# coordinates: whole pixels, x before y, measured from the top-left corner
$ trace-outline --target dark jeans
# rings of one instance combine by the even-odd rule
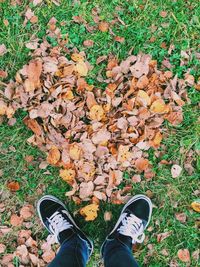
[[[55,258],[48,267],[85,267],[87,262],[89,258],[89,251],[86,242],[78,237],[77,235],[73,235],[73,236],[64,242]],[[103,252],[103,256],[105,267],[139,267],[132,254],[131,246],[129,246],[116,239],[110,241],[106,241]]]

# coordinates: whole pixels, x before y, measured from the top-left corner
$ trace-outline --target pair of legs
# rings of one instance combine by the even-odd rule
[[[38,203],[37,208],[40,218],[43,224],[50,233],[55,235],[58,241],[62,245],[54,260],[49,265],[49,267],[85,267],[93,251],[93,243],[80,229],[76,224],[63,203],[53,196],[48,195],[41,198]],[[105,267],[135,267],[139,266],[132,255],[132,244],[138,243],[142,243],[144,239],[144,231],[149,223],[152,211],[152,203],[148,197],[141,195],[137,195],[130,199],[126,205],[125,205],[115,226],[104,242],[101,249],[101,254],[104,260]]]

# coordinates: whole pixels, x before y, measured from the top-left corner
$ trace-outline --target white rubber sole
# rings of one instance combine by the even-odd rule
[[[47,230],[49,233],[49,230],[43,222],[43,221],[40,211],[40,205],[42,201],[46,200],[50,200],[54,201],[62,206],[65,210],[67,215],[73,223],[75,226],[77,228],[82,232],[80,228],[77,225],[72,217],[68,211],[68,210],[64,204],[57,198],[51,195],[46,195],[42,197],[37,203],[37,211],[40,219],[43,225]],[[92,245],[92,247],[91,252],[89,256],[93,253],[94,245],[93,247],[93,242],[88,238],[90,241]],[[84,242],[85,240],[83,239],[79,236]],[[51,234],[53,234],[52,232]]]

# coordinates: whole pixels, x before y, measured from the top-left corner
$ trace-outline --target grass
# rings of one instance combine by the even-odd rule
[[[23,28],[24,11],[29,1],[24,1],[21,6],[11,6],[8,0],[0,4],[0,21],[1,25],[0,34],[0,44],[5,43],[9,53],[0,58],[0,68],[8,71],[9,77],[4,82],[14,77],[16,71],[24,65],[30,57],[29,51],[24,44],[29,41],[32,35],[42,38],[45,34],[48,21],[53,16],[58,20],[57,24],[63,35],[69,34],[69,47],[76,47],[81,51],[85,49],[88,61],[95,66],[89,77],[89,82],[102,87],[96,80],[96,76],[99,70],[105,68],[104,63],[99,66],[95,64],[97,58],[102,55],[114,54],[120,59],[125,59],[132,48],[132,53],[136,54],[141,51],[152,55],[160,64],[164,58],[169,58],[174,71],[180,78],[189,67],[191,72],[197,79],[200,75],[200,62],[195,58],[195,54],[200,48],[199,32],[200,26],[199,16],[200,12],[199,0],[187,1],[158,1],[121,1],[117,0],[79,1],[82,3],[72,5],[72,1],[66,0],[58,7],[49,1],[37,7],[30,6],[40,20],[34,26],[29,23]],[[143,179],[141,183],[133,186],[133,194],[153,192],[153,202],[155,206],[149,231],[147,231],[148,243],[153,245],[153,250],[150,251],[147,245],[138,246],[134,254],[141,265],[151,267],[168,266],[172,259],[177,260],[180,266],[186,266],[177,259],[177,250],[183,248],[188,248],[191,253],[198,249],[199,240],[197,234],[197,228],[198,214],[191,211],[190,204],[196,198],[194,192],[199,188],[200,159],[196,153],[194,164],[195,172],[189,176],[184,170],[180,177],[176,179],[171,178],[170,167],[158,165],[159,160],[152,154],[151,160],[156,172],[156,178],[148,182]],[[48,166],[48,173],[38,167],[40,159],[44,157],[38,149],[27,144],[26,140],[31,134],[22,123],[22,118],[26,115],[21,111],[17,115],[17,123],[13,126],[9,126],[5,123],[0,125],[0,168],[3,172],[1,188],[9,197],[7,214],[1,216],[2,223],[8,226],[11,212],[18,209],[27,200],[34,202],[42,190],[46,193],[55,195],[65,201],[65,193],[68,189],[67,185],[58,178],[58,170]],[[200,143],[198,119],[199,115],[198,106],[200,95],[195,89],[190,89],[189,94],[191,101],[184,109],[184,122],[176,128],[166,125],[168,134],[164,142],[166,149],[162,159],[175,161],[183,165],[185,158],[185,153],[180,154],[180,147],[186,151],[199,149]],[[96,242],[95,254],[88,266],[99,266],[99,252],[98,247],[118,216],[122,207],[108,204],[101,204],[101,211],[97,220],[91,223],[87,223],[77,215],[77,220],[81,226]],[[111,22],[116,13],[127,25],[123,25],[119,22],[112,27],[114,33],[125,38],[125,42],[121,44],[114,41],[111,34],[98,31],[88,33],[84,26],[73,23],[72,16],[81,15],[90,25],[94,25],[91,14],[91,9],[98,6],[101,8],[101,19]],[[19,181],[21,188],[15,195],[6,191],[6,182],[13,180]],[[180,66],[181,51],[191,49],[193,54],[187,66]],[[8,242],[7,252],[14,251],[16,237],[8,235],[2,242]],[[172,235],[159,244],[156,239],[156,234],[172,230]],[[36,218],[34,232],[36,238],[47,236],[45,232],[39,226]],[[173,217],[178,212],[185,212],[187,219],[186,224],[182,224]],[[105,223],[103,219],[104,210],[112,211],[113,217],[111,222]],[[94,42],[94,48],[83,48],[83,41],[91,38]],[[172,43],[175,48],[170,56],[167,49],[161,48],[164,42],[168,48]],[[24,159],[26,155],[32,155],[34,160],[32,165],[28,165]],[[69,203],[69,208],[74,212],[78,209],[73,203]],[[167,11],[167,17],[163,18],[159,15],[161,11]],[[169,256],[162,255],[162,249],[168,249]],[[193,258],[190,266],[198,266],[197,262]],[[6,19],[10,22],[6,27],[2,21]],[[150,42],[150,37],[155,37],[155,42]],[[60,26],[60,22],[65,22],[65,26]],[[55,40],[49,41],[56,45]]]

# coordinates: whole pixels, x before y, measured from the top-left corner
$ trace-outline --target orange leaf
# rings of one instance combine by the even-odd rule
[[[99,209],[99,205],[95,204],[91,204],[89,205],[88,205],[84,207],[80,210],[80,214],[85,217],[85,220],[88,221],[94,221],[97,217],[98,216],[97,212]]]
[[[30,62],[27,68],[27,72],[28,78],[25,82],[25,89],[27,92],[32,91],[34,90],[40,86],[40,78],[42,70],[42,62],[38,60],[34,60]]]
[[[98,26],[99,30],[103,32],[107,32],[109,28],[109,24],[107,22],[103,21],[101,22],[100,22]]]
[[[61,154],[60,153],[59,149],[56,147],[52,147],[49,151],[47,158],[47,162],[50,164],[55,165],[60,159]]]
[[[150,108],[151,112],[156,113],[167,113],[169,112],[169,108],[165,103],[163,99],[158,99],[156,100],[152,103],[152,104]]]
[[[29,119],[28,117],[23,120],[26,126],[31,129],[34,133],[35,134],[39,136],[42,135],[42,129],[41,127],[36,120],[32,119]]]
[[[153,139],[154,140],[150,140],[149,143],[152,147],[156,148],[159,147],[162,140],[162,135],[160,131],[158,131],[155,135]]]
[[[183,262],[190,262],[190,254],[188,249],[179,249],[177,254],[179,259]]]
[[[195,211],[199,213],[200,213],[200,200],[195,200],[197,201],[192,202],[191,206],[193,209]]]
[[[135,166],[137,170],[143,172],[141,171],[145,171],[149,166],[149,162],[148,159],[142,158],[140,158],[135,161]]]
[[[8,183],[7,186],[8,187],[10,191],[15,192],[19,190],[20,188],[20,186],[18,182],[13,181],[13,182]]]

